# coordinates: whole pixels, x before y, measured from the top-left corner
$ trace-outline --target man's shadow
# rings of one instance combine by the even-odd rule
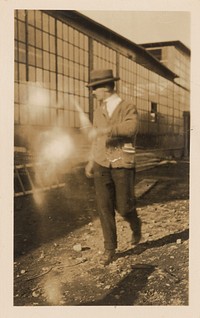
[[[145,288],[148,283],[148,277],[153,273],[157,266],[156,264],[151,264],[144,263],[140,264],[135,264],[131,266],[132,269],[130,273],[121,280],[119,282],[114,288],[105,295],[96,300],[80,304],[82,306],[95,306],[99,305],[106,306],[104,305],[121,306],[126,305],[133,306],[137,299],[140,291]],[[173,243],[177,241],[177,239],[181,239],[182,242],[189,239],[189,229],[184,230],[184,231],[168,235],[162,238],[152,241],[139,244],[135,247],[123,252],[117,254],[117,258],[124,257],[128,255],[138,255],[149,249],[163,246],[167,244]],[[149,303],[145,303],[142,305],[149,305]],[[146,301],[148,302],[148,298]]]
[[[139,244],[136,246],[126,251],[120,253],[120,251],[117,255],[118,258],[127,256],[128,255],[138,255],[142,253],[146,250],[148,249],[155,248],[163,246],[167,244],[174,243],[178,240],[176,239],[181,239],[181,241],[185,241],[189,239],[189,229],[185,229],[184,231],[171,234],[168,235],[164,237],[160,238],[156,240],[149,241]]]

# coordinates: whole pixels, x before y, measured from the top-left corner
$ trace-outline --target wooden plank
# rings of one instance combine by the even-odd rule
[[[144,161],[136,162],[136,167],[137,167],[143,166],[148,165],[146,166],[154,164],[159,164],[160,162],[160,160],[156,159],[151,159],[153,160],[148,160]]]
[[[64,187],[66,185],[65,182],[60,182],[60,181],[57,175],[55,173],[55,179],[53,183],[54,184],[48,185],[50,186],[41,185],[41,187],[37,187],[37,185],[35,185],[32,179],[32,177],[29,170],[28,169],[33,167],[35,166],[31,163],[26,164],[18,165],[14,166],[16,175],[17,178],[21,187],[20,191],[15,192],[14,195],[16,197],[31,194],[48,190],[53,189]],[[21,169],[25,171],[24,172],[30,184],[31,188],[32,189],[26,189],[24,183],[23,185],[23,181],[20,176],[20,171]]]
[[[158,181],[159,180],[153,179],[144,179],[142,180],[138,183],[136,184],[135,189],[135,197],[138,198],[142,197],[145,193],[146,193],[154,186],[155,186]]]
[[[21,193],[25,194],[25,189],[23,185],[23,183],[19,174],[18,169],[17,170],[14,166],[14,170],[18,180],[21,187],[21,189],[23,192]]]
[[[28,190],[23,193],[24,192],[16,192],[14,193],[14,197],[18,197],[27,195],[32,194],[38,193],[39,192],[43,192],[53,189],[64,187],[67,184],[63,183],[60,183],[56,185],[52,185],[51,187],[38,188],[33,190]]]

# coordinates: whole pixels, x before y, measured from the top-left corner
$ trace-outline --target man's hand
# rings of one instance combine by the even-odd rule
[[[85,173],[88,178],[93,178],[93,173],[94,175],[93,170],[93,166],[94,162],[93,161],[89,161],[86,166],[85,169]]]
[[[88,139],[92,141],[96,139],[100,136],[109,134],[111,129],[109,128],[111,127],[107,127],[105,128],[92,128],[88,133]]]

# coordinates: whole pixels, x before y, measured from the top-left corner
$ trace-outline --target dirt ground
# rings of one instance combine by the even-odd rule
[[[188,248],[189,232],[189,167],[188,163],[181,161],[174,164],[168,164],[149,170],[137,173],[136,183],[146,178],[152,178],[158,180],[157,184],[147,193],[138,200],[137,205],[138,213],[142,221],[142,240],[137,246],[131,247],[130,243],[131,233],[129,228],[122,218],[117,214],[118,248],[116,261],[104,268],[97,262],[103,250],[103,243],[101,230],[96,210],[93,181],[86,179],[82,170],[75,174],[66,175],[66,187],[42,193],[36,197],[32,195],[15,198],[14,233],[14,306],[84,306],[88,305],[137,306],[149,305],[158,306],[168,306],[188,305],[188,266],[189,252]]]

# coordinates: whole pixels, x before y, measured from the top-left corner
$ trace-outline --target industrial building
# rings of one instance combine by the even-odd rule
[[[122,97],[132,100],[137,106],[140,122],[136,146],[138,150],[149,149],[158,153],[178,157],[189,157],[190,101],[190,50],[182,43],[178,41],[142,44],[138,45],[107,28],[97,23],[76,11],[56,10],[15,10],[15,111],[14,115],[15,125],[15,147],[24,147],[29,150],[37,135],[53,127],[60,127],[67,131],[71,131],[80,136],[80,108],[87,117],[92,121],[93,117],[93,111],[96,105],[91,92],[86,86],[89,80],[90,71],[94,68],[112,68],[115,75],[121,79],[117,84],[116,90]]]

